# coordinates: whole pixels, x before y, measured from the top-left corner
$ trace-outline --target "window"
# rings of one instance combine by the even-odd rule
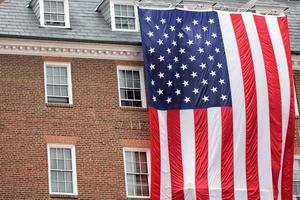
[[[143,68],[141,67],[131,67],[119,66],[118,69],[118,74],[119,92],[120,106],[131,107],[146,107],[144,79]]]
[[[138,8],[132,4],[134,3],[129,1],[127,2],[123,0],[124,1],[112,1],[111,5],[112,11],[111,9],[112,27],[113,30],[132,31],[138,31],[137,9]]]
[[[45,26],[58,27],[68,28],[70,27],[69,16],[69,11],[68,0],[40,0],[41,2],[41,26]]]
[[[71,78],[71,74],[70,63],[61,63],[47,62],[44,64],[45,78],[45,83],[46,99],[46,103],[51,103],[68,104],[72,104],[72,91]]]
[[[293,194],[295,198],[296,196],[296,199],[300,200],[300,156],[295,156],[294,163],[294,167],[293,184]]]
[[[76,166],[75,153],[75,149],[74,145],[62,145],[48,144],[48,160],[49,182],[49,188],[50,194],[60,194],[73,195],[77,195],[77,185]]]
[[[124,157],[126,188],[127,197],[146,197],[146,198],[150,196],[149,181],[149,150],[147,149],[140,149],[124,148]]]

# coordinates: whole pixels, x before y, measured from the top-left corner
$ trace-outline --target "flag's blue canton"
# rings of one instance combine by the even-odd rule
[[[189,109],[215,107],[226,106],[231,106],[231,96],[229,79],[226,59],[223,42],[217,12],[213,11],[205,12],[198,12],[178,10],[155,10],[139,9],[140,16],[141,32],[143,44],[148,94],[148,104],[153,107],[161,110],[172,109]]]

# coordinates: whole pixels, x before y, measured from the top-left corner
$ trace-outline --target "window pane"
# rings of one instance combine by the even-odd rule
[[[58,67],[53,67],[53,75],[56,76],[60,76],[60,68]]]
[[[44,18],[45,22],[51,21],[50,20],[50,14],[44,14]]]
[[[120,9],[120,5],[116,5],[118,4],[114,5],[115,10],[115,14],[116,16],[120,16],[121,12],[120,11],[121,7]]]
[[[64,172],[57,172],[58,180],[57,178],[58,182],[65,182]]]
[[[58,16],[57,14],[57,21],[60,22],[64,22],[64,15],[63,14],[59,14]]]
[[[58,185],[59,188],[59,192],[66,192],[65,189],[65,183],[63,182],[59,182]]]
[[[64,77],[67,77],[67,68],[63,67],[61,67],[60,70],[60,75]]]
[[[67,182],[66,185],[66,193],[73,193],[72,182]]]
[[[140,100],[141,100],[141,94],[140,90],[134,90],[134,94],[135,98],[133,99]]]
[[[51,164],[51,169],[57,169],[57,160],[56,159],[52,159],[50,160]]]
[[[127,16],[132,17],[134,17],[134,6],[128,6],[128,11],[127,9],[128,13],[127,11]]]
[[[134,80],[140,80],[139,73],[139,71],[133,71],[133,76]]]
[[[72,161],[71,160],[67,160],[65,161],[66,167],[67,170],[72,170]]]
[[[293,194],[298,196],[299,194],[300,196],[300,181],[294,181],[293,186]]]
[[[52,192],[58,192],[58,189],[57,182],[51,182],[51,188]]]
[[[126,17],[127,15],[127,6],[125,5],[121,5],[121,15]]]
[[[53,68],[52,67],[48,67],[47,66],[46,71],[47,76],[52,76],[53,74]]]
[[[65,97],[49,97],[47,98],[48,102],[49,103],[69,103],[69,98]]]
[[[68,96],[68,88],[66,87],[61,87],[61,96]]]
[[[133,90],[127,90],[128,99],[134,99],[133,92]]]
[[[54,76],[53,79],[53,84],[58,85],[60,84],[60,76]]]
[[[66,176],[66,181],[68,182],[72,182],[72,172],[65,172]]]
[[[49,1],[45,1],[44,4],[44,12],[48,12],[46,13],[50,12],[50,5]]]
[[[56,159],[56,148],[50,148],[50,159]]]
[[[58,13],[64,13],[64,2],[57,2],[57,9]]]
[[[135,196],[135,188],[134,190],[135,183],[134,185],[135,181],[135,176],[133,175],[127,175],[127,185],[128,195],[131,196]]]
[[[48,76],[47,74],[47,84],[53,84],[53,76]]]
[[[57,160],[57,169],[65,169],[64,166],[64,160]]]
[[[55,96],[61,96],[60,93],[60,87],[58,86],[53,86],[54,89],[53,94]]]
[[[67,85],[67,77],[61,77],[60,82],[62,84]]]
[[[71,160],[71,149],[65,149],[65,157],[67,160]]]
[[[131,106],[136,107],[142,107],[142,102],[140,101],[133,101]]]
[[[138,196],[142,196],[141,183],[141,179],[140,175],[136,175],[136,195]]]
[[[57,172],[53,172],[52,170],[51,175],[51,183],[56,183],[57,181]]]

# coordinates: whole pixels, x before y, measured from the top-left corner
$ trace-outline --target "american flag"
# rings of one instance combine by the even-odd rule
[[[249,13],[234,13],[219,11],[191,11],[179,9],[165,9],[161,10],[140,8],[139,13],[147,84],[151,142],[151,199],[155,200],[180,199],[184,200],[209,199],[235,199],[239,200],[268,199],[292,199],[293,136],[294,132],[294,94],[287,20],[286,16],[266,16]]]

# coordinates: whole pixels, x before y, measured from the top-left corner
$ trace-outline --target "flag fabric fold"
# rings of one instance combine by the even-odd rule
[[[239,200],[266,199],[292,199],[292,185],[294,118],[294,92],[287,20],[287,16],[266,16],[249,13],[233,13],[221,11],[191,11],[179,9],[165,9],[161,10],[140,8],[139,12],[144,58],[150,126],[151,148],[151,200],[235,199]]]

